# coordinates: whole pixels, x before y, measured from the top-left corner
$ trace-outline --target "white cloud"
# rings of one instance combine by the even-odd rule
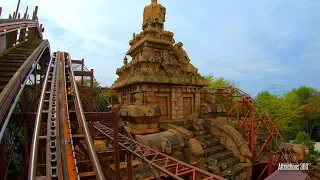
[[[251,82],[258,83],[269,83],[273,81],[281,81],[280,77],[293,76],[303,68],[320,68],[319,53],[320,39],[318,34],[319,26],[315,26],[320,16],[319,10],[320,4],[315,1],[293,1],[289,0],[279,1],[275,0],[263,1],[256,1],[252,0],[240,1],[227,0],[223,1],[205,1],[197,2],[193,0],[178,1],[166,0],[159,0],[167,9],[165,29],[174,32],[176,41],[182,41],[193,63],[202,74],[220,76],[252,85]],[[84,58],[88,68],[94,68],[96,77],[105,85],[111,85],[116,78],[115,70],[122,65],[122,59],[128,48],[128,44],[133,32],[141,32],[141,27],[143,7],[151,2],[148,0],[141,0],[137,1],[127,0],[96,0],[92,1],[84,0],[22,0],[21,11],[28,5],[31,10],[35,5],[39,6],[39,17],[45,28],[45,37],[48,38],[54,50],[62,50],[70,52],[73,58],[78,59]],[[3,6],[3,17],[8,14],[8,9],[15,10],[16,2],[6,2]],[[300,51],[309,55],[299,57]],[[262,82],[257,82],[260,78],[265,80]],[[247,89],[251,90],[248,85]]]

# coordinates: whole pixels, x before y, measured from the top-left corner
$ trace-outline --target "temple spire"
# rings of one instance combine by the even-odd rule
[[[162,4],[158,4],[157,0],[151,0],[151,4],[146,6],[144,9],[143,18],[142,29],[144,30],[148,28],[163,29],[164,29],[165,16],[166,12],[166,8],[161,5]]]

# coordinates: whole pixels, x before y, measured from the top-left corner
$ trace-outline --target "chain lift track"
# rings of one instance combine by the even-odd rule
[[[51,158],[48,154],[41,159],[38,165],[38,152],[42,154],[43,148],[49,149],[51,146],[54,148],[56,144],[56,132],[55,123],[56,117],[55,108],[56,94],[53,96],[54,88],[56,92],[56,54],[54,54],[48,66],[40,98],[40,102],[38,107],[36,119],[34,127],[33,139],[32,139],[29,170],[29,179],[35,179],[36,176],[45,173],[49,176],[49,172],[51,177],[51,172],[45,167],[51,167],[51,165],[47,166],[47,163],[49,163]],[[57,177],[57,172],[56,149],[51,149],[55,152],[52,154],[53,158],[53,163],[55,163],[55,169],[52,169],[53,177]],[[46,121],[48,126],[45,131],[41,131],[41,138],[40,136],[41,126],[43,126],[42,120]],[[51,140],[50,135],[51,133],[50,122],[54,123],[52,131],[52,144],[46,142]],[[46,139],[44,146],[39,146],[39,142],[40,138]],[[39,165],[42,167],[41,173],[37,170]],[[44,109],[45,106],[49,109]]]
[[[32,144],[29,172],[29,179],[34,179],[40,176],[46,177],[52,179],[63,179],[64,176],[68,179],[77,179],[89,177],[101,180],[105,179],[98,161],[85,117],[82,109],[76,84],[71,66],[71,61],[68,53],[56,52],[53,56],[48,68],[40,98],[36,119]],[[85,151],[88,157],[78,157],[75,152],[76,147],[74,142],[73,137],[77,137],[78,142],[77,147],[81,146],[82,150]],[[90,162],[92,169],[84,168],[82,163],[81,172],[78,166],[77,157],[80,159],[86,158]],[[75,114],[77,118],[73,123],[69,119],[71,113]],[[72,123],[75,125],[75,128],[70,127]],[[76,130],[81,133],[77,134]],[[65,163],[61,163],[63,159]]]

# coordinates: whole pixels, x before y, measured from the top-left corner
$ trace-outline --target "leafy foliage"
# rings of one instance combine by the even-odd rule
[[[297,97],[298,95],[299,103],[302,104],[307,104],[309,99],[310,98],[315,95],[317,94],[317,90],[311,87],[306,86],[302,86],[297,89],[293,89],[292,92],[296,93]]]
[[[7,179],[18,179],[20,173],[23,169],[25,165],[24,156],[24,144],[23,128],[16,124],[11,124],[10,123],[5,133],[4,140],[4,153],[6,164],[6,165],[8,169]]]
[[[268,114],[274,117],[275,123],[279,130],[282,135],[286,141],[292,140],[296,143],[302,143],[307,145],[310,149],[313,154],[318,154],[314,150],[314,141],[320,141],[320,93],[315,89],[311,87],[303,86],[302,87],[295,89],[280,96],[277,95],[268,91],[262,91],[257,95],[256,100],[264,109]]]
[[[117,96],[111,93],[112,92],[110,88],[106,87],[102,87],[95,79],[93,82],[93,90],[92,95],[87,94],[82,91],[82,93],[80,93],[81,100],[85,111],[89,111],[93,108],[94,111],[102,112],[106,112],[110,110],[110,104],[108,103],[114,104],[118,103],[118,99]],[[90,87],[91,83],[89,79],[85,79],[83,82],[83,86],[86,87]],[[80,80],[76,81],[76,82],[80,91],[81,91],[81,82]],[[91,101],[93,101],[94,107],[95,108],[91,107]],[[93,99],[90,98],[92,97]]]
[[[281,97],[277,97],[276,95],[272,94],[268,91],[262,91],[264,92],[260,92],[256,98],[256,100],[264,109],[268,114],[274,117],[276,126],[278,127],[279,131],[281,131],[285,139],[285,140],[289,140],[294,139],[296,135],[296,131],[300,129],[297,127],[295,121],[301,118],[301,110],[300,106],[298,102],[298,97],[293,93],[288,93]]]
[[[296,139],[292,141],[294,142],[292,143],[300,144],[304,144],[309,148],[311,152],[311,156],[320,157],[320,152],[315,150],[315,141],[311,140],[309,136],[305,131],[303,131],[299,132],[296,136]],[[307,157],[307,159],[312,160],[312,157]]]
[[[106,87],[104,88],[102,88],[103,93],[106,98],[107,96],[107,98],[111,104],[118,104],[119,102],[118,97],[110,88]]]
[[[311,150],[314,149],[315,142],[310,139],[308,134],[306,132],[302,131],[300,132],[296,135],[296,139],[293,141],[294,143],[303,144],[307,145]]]
[[[209,88],[226,87],[230,86],[237,87],[238,87],[237,83],[234,81],[232,81],[225,79],[222,77],[205,76],[204,75],[205,81],[206,79],[209,83],[208,89]]]

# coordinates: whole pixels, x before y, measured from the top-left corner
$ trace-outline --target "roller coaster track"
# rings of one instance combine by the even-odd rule
[[[0,118],[1,132],[0,141],[2,140],[3,134],[13,110],[14,106],[10,106],[17,102],[27,82],[26,80],[37,67],[47,62],[43,58],[40,62],[40,58],[47,56],[47,60],[49,59],[50,53],[49,41],[40,39],[42,36],[35,21],[17,20],[14,21],[10,20],[0,20],[0,35],[6,35],[6,45],[7,49],[0,57],[0,71],[1,75],[0,82]],[[24,29],[28,28],[28,32]],[[27,32],[29,36],[26,36]]]
[[[105,179],[102,171],[95,151],[86,120],[79,98],[79,92],[75,81],[73,72],[71,69],[71,58],[68,53],[58,52],[54,54],[54,55],[48,68],[44,83],[38,108],[34,131],[33,140],[31,148],[31,154],[29,172],[29,179],[35,179],[36,176],[43,176],[55,179],[65,177],[67,173],[68,175],[66,179],[71,179],[87,177],[98,179]],[[71,122],[75,126],[78,132],[78,136],[82,135],[84,142],[82,145],[77,145],[85,148],[89,157],[89,163],[91,164],[92,170],[81,172],[78,166],[76,151],[74,142],[72,138],[76,135],[71,127]],[[45,147],[46,156],[43,161],[39,164],[37,158],[42,153],[38,153]],[[73,122],[69,119],[71,111],[75,112],[77,119]],[[47,131],[40,135],[41,127],[46,126],[46,128],[41,128]],[[67,89],[71,89],[71,93],[67,94]],[[40,138],[46,141],[39,143]],[[66,159],[65,163],[61,163],[62,159]],[[62,158],[63,154],[67,154],[65,158]],[[63,143],[66,139],[68,143],[64,144]],[[62,172],[63,169],[69,170],[65,172]],[[42,109],[45,105],[48,109]],[[42,143],[43,147],[37,145]],[[47,116],[43,116],[44,112]],[[60,129],[61,126],[65,129]],[[72,104],[74,106],[68,106]],[[69,165],[65,167],[67,163]]]
[[[13,112],[22,96],[31,78],[34,78],[35,94],[34,101],[37,112],[28,112],[25,107],[21,113],[20,123],[23,119],[24,138],[28,139],[28,123],[32,126],[32,140],[29,151],[28,140],[24,141],[25,145],[25,167],[19,179],[25,179],[27,176],[29,180],[40,179],[96,179],[100,180],[109,179],[133,179],[134,160],[138,160],[138,165],[144,171],[149,171],[149,176],[143,179],[161,179],[165,178],[178,179],[188,178],[192,179],[219,180],[223,178],[197,168],[152,149],[135,141],[127,131],[119,118],[112,112],[104,113],[103,119],[95,120],[94,116],[84,112],[83,105],[80,98],[81,92],[78,88],[75,76],[82,73],[74,71],[71,64],[76,61],[72,60],[70,54],[66,52],[55,52],[51,57],[49,41],[42,39],[42,26],[38,23],[35,9],[32,20],[28,20],[25,13],[24,19],[12,19],[0,20],[0,37],[4,37],[0,42],[5,42],[5,48],[0,50],[0,125],[1,129],[0,136],[0,180],[5,179],[6,175],[3,147],[7,142],[4,137],[10,123],[15,124],[17,120],[12,120]],[[237,121],[237,129],[248,142],[253,156],[252,162],[267,163],[262,174],[267,170],[269,175],[273,172],[278,162],[296,162],[291,150],[286,144],[276,127],[271,117],[266,115],[258,104],[249,95],[234,87],[227,87],[208,90],[207,95],[213,94],[218,102],[224,102],[228,121]],[[106,153],[112,157],[113,164],[104,164],[96,152],[94,140],[104,140],[108,142],[113,142],[112,147]],[[125,175],[120,175],[120,160],[126,163]],[[255,138],[264,135],[264,141],[262,145],[258,145]],[[278,151],[274,150],[273,144],[277,145]],[[120,152],[124,152],[125,157],[120,157]]]

